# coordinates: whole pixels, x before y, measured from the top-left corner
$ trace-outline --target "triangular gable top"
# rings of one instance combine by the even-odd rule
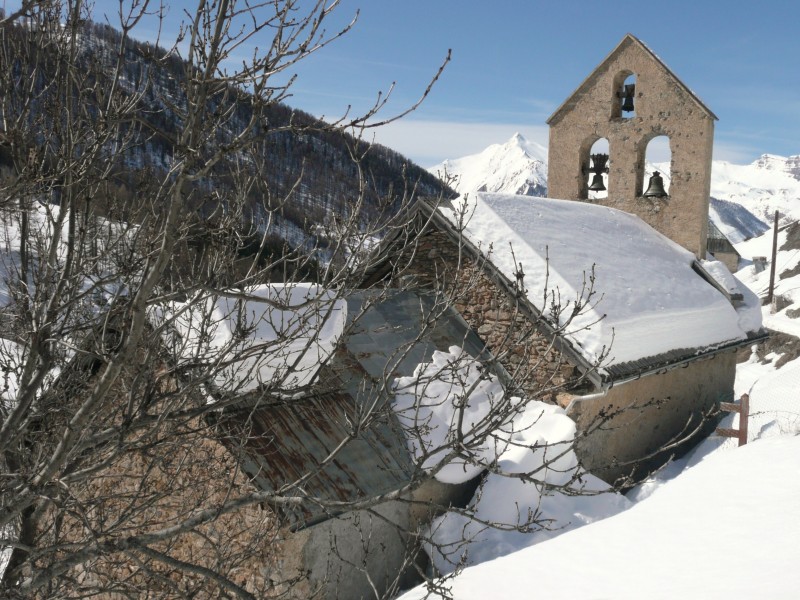
[[[707,116],[715,120],[719,119],[692,90],[679,78],[674,73],[649,47],[629,32],[597,67],[593,70],[567,99],[562,103],[546,121],[549,125],[577,101],[577,97],[581,95],[589,86],[595,74],[625,49],[631,45],[636,45],[648,55],[679,85]]]

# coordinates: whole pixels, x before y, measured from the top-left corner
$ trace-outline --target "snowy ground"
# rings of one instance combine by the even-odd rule
[[[739,366],[736,393],[751,392],[750,444],[739,448],[734,440],[711,436],[684,458],[668,466],[652,480],[627,495],[635,504],[628,510],[509,555],[467,569],[450,583],[454,597],[460,600],[534,597],[552,599],[627,598],[635,599],[716,598],[797,598],[800,587],[800,503],[800,401],[794,391],[800,384],[800,358],[778,369],[752,360]],[[425,592],[419,589],[402,596],[403,600],[425,598]]]

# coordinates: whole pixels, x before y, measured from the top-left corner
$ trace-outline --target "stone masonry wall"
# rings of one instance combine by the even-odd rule
[[[626,38],[612,55],[593,73],[564,107],[550,119],[548,195],[555,199],[586,200],[588,174],[583,169],[588,166],[591,147],[598,139],[607,138],[609,146],[608,197],[595,202],[635,214],[659,231],[692,252],[699,258],[705,258],[714,122],[714,117],[699,104],[688,91],[651,53],[632,38]],[[647,142],[660,135],[668,136],[671,153],[671,181],[666,198],[646,198],[642,196],[652,172],[643,172]],[[636,75],[635,116],[627,119],[619,110],[620,101],[616,94],[628,75]]]
[[[95,451],[92,476],[72,484],[59,512],[48,505],[37,522],[39,545],[44,548],[65,547],[64,556],[45,554],[34,565],[39,571],[52,567],[51,561],[70,557],[69,552],[79,554],[84,547],[87,554],[59,579],[61,588],[46,586],[31,599],[100,597],[111,600],[145,597],[165,600],[190,597],[199,600],[228,597],[228,591],[210,574],[215,572],[259,598],[282,597],[288,587],[280,566],[284,534],[274,514],[265,506],[250,503],[177,533],[139,545],[121,543],[138,535],[152,535],[183,523],[201,509],[216,508],[231,500],[255,491],[234,455],[218,440],[215,428],[196,418],[180,422],[169,420],[126,441],[128,447],[123,451],[114,443]],[[119,419],[141,368],[139,355],[123,372],[119,381],[97,409],[95,418],[113,424]],[[167,397],[152,407],[154,415],[177,409],[170,396],[176,389],[169,380],[159,383]],[[43,426],[59,431],[61,412],[57,410]],[[79,388],[69,400],[79,403],[83,392]],[[121,544],[119,552],[111,549],[116,542]]]
[[[567,409],[567,414],[576,421],[580,435],[576,449],[581,464],[589,471],[609,482],[635,481],[692,446],[700,435],[707,434],[716,424],[716,420],[707,418],[720,401],[732,401],[736,364],[736,353],[730,350],[707,359],[695,361],[679,368],[616,385],[602,393],[575,397]],[[676,448],[672,445],[680,441]]]
[[[401,275],[410,277],[419,287],[438,290],[446,295],[462,316],[477,333],[523,391],[531,398],[554,402],[563,388],[577,377],[577,370],[536,328],[519,309],[514,301],[487,275],[481,265],[467,255],[445,234],[439,231],[432,231],[422,235],[413,249],[408,248],[397,264],[407,264]]]

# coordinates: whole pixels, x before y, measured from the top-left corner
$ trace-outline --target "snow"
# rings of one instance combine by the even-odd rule
[[[453,596],[459,600],[494,598],[539,597],[551,600],[583,598],[647,599],[702,598],[707,600],[737,598],[795,598],[800,581],[797,564],[800,559],[800,519],[796,519],[800,480],[800,437],[783,437],[755,442],[734,451],[712,455],[629,510],[595,524],[565,534],[543,544],[467,569],[451,583]],[[425,597],[420,589],[403,596],[407,600]]]
[[[546,193],[547,169],[547,149],[534,142],[529,141],[517,132],[506,144],[493,144],[478,154],[445,161],[428,170],[443,179],[447,176],[455,178],[451,187],[462,194],[477,191],[504,192],[528,195],[541,195]]]
[[[704,270],[724,289],[731,295],[737,294],[741,293],[739,284],[724,264],[720,261],[711,258],[699,261]]]
[[[734,303],[739,320],[739,328],[747,332],[755,332],[760,330],[763,324],[761,304],[759,297],[733,275],[721,261],[711,258],[706,260],[699,261],[704,270],[724,289],[732,296],[741,297],[741,300],[735,300]]]
[[[0,338],[0,404],[4,413],[16,405],[16,401],[19,385],[19,379],[24,362],[24,346],[10,340]]]
[[[418,365],[412,376],[397,378],[393,386],[394,396],[392,406],[407,436],[409,450],[422,468],[430,471],[441,482],[454,484],[470,481],[495,461],[506,445],[494,430],[492,417],[499,412],[515,412],[513,407],[520,402],[519,398],[507,397],[497,377],[485,373],[481,365],[457,346],[451,346],[448,352],[434,351],[430,362]],[[460,436],[463,440],[465,457],[458,456],[447,460],[451,444]]]
[[[497,378],[485,372],[481,365],[456,345],[447,352],[434,351],[430,362],[419,365],[412,376],[396,378],[393,408],[407,436],[409,449],[421,468],[428,470],[441,482],[453,484],[468,482],[485,470],[490,470],[465,512],[450,511],[432,521],[428,533],[428,550],[439,572],[451,572],[460,564],[472,564],[537,543],[554,535],[615,514],[630,504],[623,496],[609,491],[608,484],[580,469],[573,447],[577,427],[561,407],[536,401],[524,403],[518,398],[507,396]],[[521,530],[486,528],[488,522],[512,525]],[[453,457],[454,440],[458,439],[462,438],[458,455]]]
[[[580,598],[651,599],[695,598],[700,599],[758,598],[795,599],[800,582],[800,545],[796,544],[800,534],[797,499],[800,494],[800,408],[795,391],[800,383],[800,358],[776,369],[774,364],[759,363],[755,356],[737,367],[736,397],[747,391],[752,399],[748,444],[739,448],[735,440],[711,435],[680,460],[675,461],[627,495],[632,508],[508,555],[504,547],[482,556],[486,561],[466,569],[453,580],[443,581],[457,600],[493,598],[541,597],[555,600]],[[416,600],[426,596],[422,587],[402,595],[401,600]],[[720,425],[724,427],[738,427],[738,416],[731,414]],[[581,499],[591,504],[592,497]]]
[[[760,235],[770,229],[769,225],[757,217],[741,204],[711,197],[709,205],[709,218],[733,245]]]
[[[774,312],[771,306],[761,307],[764,326],[770,329],[787,333],[791,335],[800,336],[800,321],[797,317],[798,302],[800,302],[800,250],[794,249],[797,242],[787,244],[789,233],[788,228],[778,232],[778,250],[775,265],[775,278],[774,297],[780,297],[785,306]],[[745,264],[736,274],[736,278],[764,299],[769,294],[770,266],[769,261],[763,270],[758,270],[755,264]],[[737,249],[745,260],[758,256],[771,257],[774,232],[770,231],[761,236],[737,245]],[[797,238],[797,231],[792,236]]]
[[[560,407],[532,401],[513,421],[513,434],[506,432],[497,436],[505,443],[503,452],[498,455],[496,470],[489,472],[465,511],[450,511],[432,521],[427,533],[430,540],[426,549],[440,573],[451,573],[459,565],[473,565],[533,545],[567,531],[610,516],[628,508],[629,502],[622,495],[609,491],[608,484],[581,469],[574,451],[575,425]],[[504,524],[504,529],[487,527],[486,523]]]
[[[513,282],[521,264],[528,299],[543,313],[549,307],[554,294],[564,310],[553,316],[588,361],[597,363],[611,350],[604,365],[618,364],[660,354],[674,349],[709,348],[744,339],[748,333],[740,327],[737,313],[724,296],[692,270],[694,255],[658,233],[635,216],[610,208],[586,203],[500,194],[478,194],[457,200],[455,210],[439,209],[458,226],[463,226],[466,237],[491,257],[492,262]],[[581,311],[568,323],[576,306]],[[590,299],[587,292],[593,284],[594,294]]]
[[[750,289],[742,283],[740,289],[743,299],[737,309],[737,313],[739,317],[739,325],[742,330],[750,332],[759,330],[764,326],[769,327],[764,318],[763,311],[760,298]]]
[[[800,209],[796,201],[800,196],[800,156],[784,157],[772,155],[764,155],[749,165],[737,165],[722,161],[713,161],[711,184],[711,196],[738,203],[767,223],[771,223],[775,210],[779,210],[783,219],[796,220],[800,217]]]
[[[291,390],[311,383],[322,365],[334,351],[344,329],[347,311],[346,302],[333,291],[312,283],[260,285],[236,294],[232,292],[154,307],[151,313],[153,321],[174,334],[164,336],[181,365],[188,367],[195,363],[216,365],[214,384],[218,389],[240,393],[254,390],[263,385],[271,385],[280,390]]]

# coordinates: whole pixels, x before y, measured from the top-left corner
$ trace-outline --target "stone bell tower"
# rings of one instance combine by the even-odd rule
[[[637,215],[657,230],[692,252],[699,258],[705,258],[707,234],[714,123],[717,118],[703,103],[655,54],[633,35],[627,34],[620,43],[548,119],[549,133],[548,195],[553,198],[589,201],[620,209]],[[652,171],[645,172],[645,157],[648,144],[658,136],[666,136],[671,154],[668,182],[662,190],[649,185]],[[608,143],[608,154],[590,155],[593,144],[604,138]],[[607,179],[607,197],[590,200],[590,189],[605,189]]]

